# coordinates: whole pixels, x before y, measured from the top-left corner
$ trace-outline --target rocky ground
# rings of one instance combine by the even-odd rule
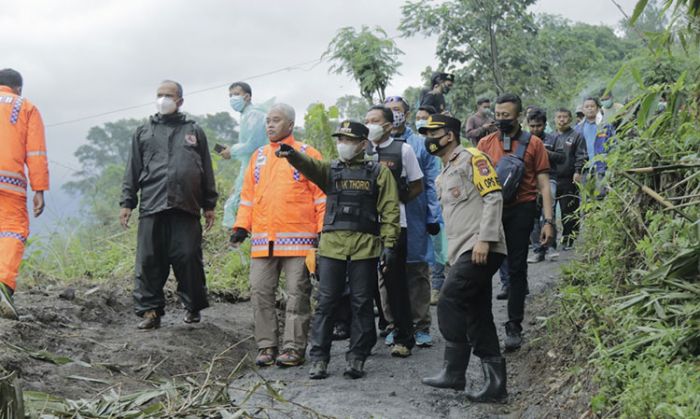
[[[204,380],[209,366],[216,356],[216,362],[209,378],[213,380],[230,380],[229,391],[233,404],[251,417],[454,418],[477,417],[584,417],[589,414],[586,397],[592,384],[577,384],[571,367],[572,349],[565,344],[553,347],[547,338],[546,318],[556,307],[557,294],[553,289],[559,276],[559,265],[572,256],[562,253],[561,260],[530,265],[530,294],[526,311],[525,345],[521,350],[507,355],[510,398],[504,405],[471,405],[460,392],[434,389],[421,385],[420,378],[438,371],[442,364],[443,341],[437,329],[433,328],[434,347],[425,349],[415,348],[411,357],[404,359],[391,358],[381,338],[366,365],[367,376],[360,380],[343,379],[345,342],[334,342],[329,379],[316,381],[307,379],[309,365],[288,369],[270,368],[258,370],[251,367],[255,350],[252,338],[252,310],[249,302],[215,302],[203,314],[203,323],[189,325],[182,322],[183,312],[170,294],[167,314],[160,329],[152,332],[137,331],[128,290],[115,284],[63,287],[41,287],[19,291],[15,297],[22,319],[18,322],[0,320],[0,368],[18,373],[24,390],[35,390],[70,399],[91,399],[110,391],[124,394],[156,387],[166,380],[184,380],[195,384]],[[472,359],[468,371],[471,386],[480,386],[482,378],[478,360]],[[494,315],[502,338],[506,302],[494,300]]]

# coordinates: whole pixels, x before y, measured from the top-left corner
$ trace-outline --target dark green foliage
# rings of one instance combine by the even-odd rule
[[[686,54],[675,48],[671,57],[662,50],[648,50],[622,68],[609,87],[619,83],[635,87],[637,93],[623,108],[614,145],[608,156],[609,169],[606,177],[610,190],[604,200],[595,199],[590,185],[585,185],[582,210],[585,215],[581,259],[565,268],[565,283],[562,288],[562,311],[559,320],[563,326],[574,327],[590,355],[587,360],[594,370],[600,389],[591,402],[594,411],[610,416],[633,417],[696,417],[700,411],[700,261],[700,164],[700,82],[696,76],[700,71],[700,55],[694,45]],[[669,102],[665,111],[659,111],[658,103],[663,96]],[[669,72],[679,75],[669,81]],[[635,169],[667,166],[663,169]]]
[[[366,100],[356,96],[346,95],[337,99],[335,106],[338,110],[338,115],[341,120],[349,119],[363,122],[369,106]]]
[[[373,103],[375,97],[383,103],[386,88],[394,75],[399,74],[397,69],[401,65],[397,57],[404,53],[397,48],[394,41],[388,37],[385,31],[379,27],[372,29],[363,25],[359,32],[351,27],[341,28],[333,39],[324,53],[323,58],[333,63],[329,71],[338,74],[345,74],[351,77],[359,84],[361,96],[366,99],[369,104]]]
[[[605,80],[618,69],[621,63],[641,48],[640,43],[618,37],[612,29],[606,26],[574,23],[558,16],[546,15],[536,16],[526,10],[535,1],[523,0],[508,2],[470,1],[426,2],[408,2],[402,7],[403,18],[399,28],[404,36],[412,36],[419,33],[438,36],[436,54],[445,68],[454,70],[456,83],[447,98],[453,114],[463,119],[474,111],[476,99],[484,95],[492,98],[505,91],[518,93],[526,104],[533,103],[550,110],[563,106],[576,107],[585,95],[598,94],[605,86]]]

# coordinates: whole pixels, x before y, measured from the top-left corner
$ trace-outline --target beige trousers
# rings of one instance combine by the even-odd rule
[[[278,347],[279,341],[278,321],[276,310],[276,292],[279,282],[280,273],[284,272],[285,277],[287,298],[284,329],[282,337],[282,348],[305,351],[311,315],[310,306],[311,283],[305,265],[305,257],[267,257],[265,258],[252,258],[250,269],[251,299],[253,304],[255,329],[255,339],[258,348]]]
[[[409,291],[409,297],[411,304],[411,315],[416,331],[424,331],[429,332],[431,323],[430,304],[430,298],[431,288],[429,267],[427,263],[406,263],[406,270],[407,280]],[[393,317],[389,306],[387,290],[384,284],[384,279],[380,275],[379,282],[380,296],[382,304],[382,309],[384,316],[388,323],[393,323]]]

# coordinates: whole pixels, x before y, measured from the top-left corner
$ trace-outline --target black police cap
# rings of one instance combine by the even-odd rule
[[[420,134],[426,134],[427,131],[434,130],[442,128],[453,130],[459,133],[461,128],[461,122],[457,119],[450,116],[445,115],[441,114],[434,114],[429,117],[425,126],[419,128]]]
[[[336,132],[331,135],[334,137],[345,136],[354,138],[363,139],[367,139],[369,132],[368,128],[364,124],[354,121],[349,120],[345,120],[338,125]]]

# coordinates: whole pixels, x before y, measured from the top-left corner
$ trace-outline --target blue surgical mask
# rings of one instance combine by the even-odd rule
[[[427,124],[427,120],[423,120],[425,119],[421,120],[416,120],[415,123],[416,129],[418,130],[422,127],[426,126]]]
[[[242,112],[245,106],[245,101],[242,95],[234,95],[230,97],[230,105],[233,110],[237,112]]]

